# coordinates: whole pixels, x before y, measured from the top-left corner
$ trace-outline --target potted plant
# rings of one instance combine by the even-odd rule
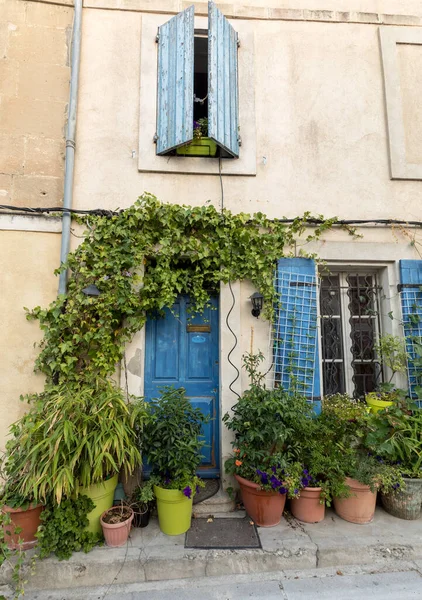
[[[356,523],[366,523],[372,521],[375,511],[377,490],[381,488],[390,489],[401,482],[401,475],[397,468],[387,464],[368,451],[366,444],[366,437],[369,430],[368,420],[369,416],[363,404],[352,399],[345,395],[338,394],[324,399],[321,414],[318,418],[320,430],[320,444],[322,453],[328,457],[329,461],[326,467],[326,476],[329,484],[335,510],[340,517],[348,521]]]
[[[176,149],[176,153],[179,155],[202,156],[215,157],[217,152],[217,145],[215,141],[208,137],[208,118],[201,118],[193,122],[193,140],[187,144],[181,146]]]
[[[44,392],[27,396],[31,406],[28,412],[12,426],[12,443],[19,446],[20,450],[15,467],[17,475],[17,492],[25,498],[33,495],[44,502],[51,496],[58,505],[63,498],[82,493],[92,498],[97,507],[88,515],[90,531],[101,533],[99,518],[101,513],[112,506],[114,492],[117,482],[117,473],[122,467],[130,474],[141,462],[138,435],[146,416],[145,403],[140,400],[126,402],[122,390],[110,381],[97,379],[89,382],[77,382],[47,386]]]
[[[294,488],[298,490],[298,494],[292,497],[290,504],[291,511],[294,517],[304,522],[311,523],[316,523],[322,521],[325,516],[325,506],[331,504],[331,490],[327,475],[331,469],[331,457],[323,451],[317,433],[317,427],[318,423],[316,419],[314,421],[314,435],[310,441],[304,440],[303,458],[304,462],[301,464],[299,472],[296,477]]]
[[[3,488],[0,494],[0,502],[2,517],[4,540],[9,549],[17,549],[26,550],[32,548],[37,542],[35,535],[41,522],[40,517],[44,505],[38,502],[33,489],[23,493],[20,488],[21,462],[25,459],[24,450],[20,444],[19,437],[13,437],[6,442],[6,450],[1,458],[0,475],[4,482]],[[16,430],[13,424],[11,428],[12,433]]]
[[[134,515],[133,508],[122,503],[120,506],[115,506],[103,512],[100,519],[101,524],[104,536],[107,546],[112,547],[120,547],[126,544],[128,539]]]
[[[200,450],[204,444],[202,437],[202,426],[207,420],[199,408],[195,408],[186,396],[184,388],[165,387],[159,398],[152,399],[149,405],[149,418],[144,429],[143,443],[147,460],[152,470],[150,479],[157,502],[158,519],[161,530],[168,535],[179,535],[190,529],[193,498],[198,486],[204,485],[196,474],[201,460]]]
[[[290,471],[300,455],[300,445],[297,441],[299,436],[306,436],[307,427],[311,422],[311,408],[304,398],[290,395],[280,388],[268,390],[263,383],[263,375],[257,370],[263,358],[262,353],[243,355],[243,365],[250,378],[250,385],[233,408],[233,414],[224,414],[223,421],[230,431],[234,431],[233,454],[225,463],[226,471],[234,475],[240,487],[243,502],[250,517],[260,526],[273,526],[279,523],[283,511],[287,493],[298,494],[290,483],[292,476]]]
[[[155,498],[153,488],[153,483],[149,480],[139,485],[134,491],[132,497],[131,505],[134,511],[134,515],[133,526],[142,528],[148,525],[150,517],[151,507]]]
[[[381,496],[384,508],[391,514],[400,518],[410,520],[419,518],[421,510],[422,496],[422,411],[410,401],[402,402],[371,416],[369,422],[370,430],[365,441],[373,452],[391,465],[395,465],[400,471],[403,476],[403,482],[392,489],[384,491]]]
[[[405,341],[403,338],[389,334],[385,334],[380,337],[374,348],[375,352],[380,358],[384,366],[388,367],[390,372],[390,377],[388,381],[379,385],[379,390],[374,392],[366,393],[365,400],[373,414],[392,405],[406,395],[402,390],[395,389],[392,381],[396,373],[405,373],[407,368],[407,361],[409,357],[406,351]]]

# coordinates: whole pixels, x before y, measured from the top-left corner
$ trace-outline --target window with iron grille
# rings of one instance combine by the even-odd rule
[[[375,390],[382,379],[382,369],[374,350],[374,346],[380,334],[379,306],[381,289],[378,283],[376,272],[339,272],[321,276],[320,291],[321,338],[323,394],[347,393],[360,399],[364,394]]]

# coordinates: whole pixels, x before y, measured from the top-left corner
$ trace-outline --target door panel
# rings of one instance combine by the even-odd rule
[[[218,360],[219,349],[218,340],[218,298],[212,298],[210,307],[205,308],[203,315],[189,316],[189,299],[181,296],[171,310],[165,308],[164,317],[147,320],[146,332],[145,395],[147,400],[160,395],[160,389],[168,385],[173,385],[177,388],[184,387],[188,397],[194,406],[200,407],[203,413],[211,417],[210,422],[204,426],[205,444],[202,450],[203,458],[199,472],[202,477],[219,477],[219,403],[218,392],[219,386],[218,375],[219,371]]]

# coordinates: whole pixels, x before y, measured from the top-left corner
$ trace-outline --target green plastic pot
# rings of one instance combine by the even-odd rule
[[[95,507],[87,516],[89,524],[86,528],[87,531],[101,534],[102,530],[100,519],[102,514],[113,506],[114,493],[118,482],[118,474],[100,483],[89,486],[85,488],[79,488],[79,494],[87,496],[93,500]]]
[[[179,490],[165,489],[154,485],[154,492],[156,497],[159,525],[162,532],[168,535],[179,535],[184,533],[190,528],[191,524],[193,498],[189,499]]]
[[[194,139],[189,143],[176,149],[176,154],[180,155],[195,156],[204,156],[215,157],[217,150],[217,146],[216,142],[212,139],[207,137],[203,137],[199,139]]]

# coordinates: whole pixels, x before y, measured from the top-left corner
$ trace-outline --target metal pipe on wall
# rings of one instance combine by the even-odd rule
[[[79,72],[80,62],[81,38],[82,12],[82,4],[83,0],[74,0],[74,20],[72,36],[71,57],[71,73],[67,131],[66,140],[65,163],[64,196],[63,205],[64,209],[72,209],[75,150],[75,139]],[[60,265],[65,264],[69,252],[70,244],[71,213],[65,210],[63,213],[60,259]],[[65,294],[67,285],[67,270],[60,272],[58,294]]]

